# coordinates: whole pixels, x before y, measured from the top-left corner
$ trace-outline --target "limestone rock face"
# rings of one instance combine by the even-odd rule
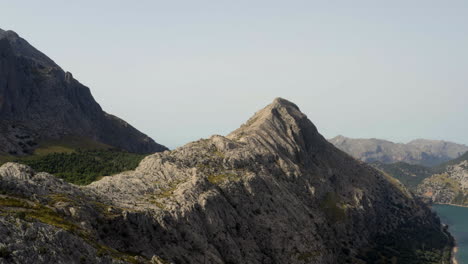
[[[463,160],[458,163],[452,165],[448,165],[446,169],[442,172],[425,179],[417,188],[417,193],[421,196],[428,199],[432,202],[437,203],[442,203],[462,205],[468,205],[468,160]]]
[[[394,143],[386,140],[376,139],[359,139],[349,138],[342,136],[338,136],[329,140],[333,144],[338,148],[356,158],[366,162],[377,162],[388,163],[403,162],[411,164],[417,164],[427,166],[435,166],[450,160],[457,158],[468,151],[468,146],[445,141],[420,139],[414,140],[406,144],[398,143]]]
[[[33,47],[25,40],[12,31],[4,31],[0,29],[0,152],[15,155],[28,154],[36,147],[39,141],[47,139],[59,139],[68,136],[75,136],[82,137],[133,152],[151,153],[167,149],[156,143],[150,138],[137,130],[123,120],[104,112],[92,96],[90,90],[73,78],[72,74],[64,71],[48,57]]]
[[[297,106],[279,97],[271,104],[257,113],[241,127],[225,137],[217,135],[191,143],[177,149],[154,154],[144,159],[136,170],[106,177],[85,187],[76,187],[16,164],[8,163],[0,169],[0,190],[4,189],[5,197],[15,197],[50,208],[65,222],[77,226],[67,233],[77,239],[83,239],[77,247],[87,252],[84,258],[91,259],[95,249],[97,261],[107,262],[106,256],[115,261],[131,261],[130,257],[146,262],[161,263],[312,263],[323,264],[346,263],[392,263],[448,263],[453,241],[436,216],[423,204],[417,200],[397,181],[354,159],[327,142]],[[11,201],[0,210],[9,212],[0,216],[6,224],[0,226],[0,232],[14,232],[16,227],[7,219],[18,219],[11,211],[15,203]],[[11,251],[9,258],[14,262],[20,262],[24,254],[19,246],[12,247],[0,237],[0,245]],[[27,212],[21,224],[48,222],[30,213],[35,210],[23,206]],[[27,254],[43,263],[37,251],[31,250]],[[55,256],[65,262],[66,252],[56,252]],[[36,248],[44,244],[39,241],[29,243]],[[53,228],[61,228],[56,222],[51,222]],[[33,230],[40,228],[32,225]]]

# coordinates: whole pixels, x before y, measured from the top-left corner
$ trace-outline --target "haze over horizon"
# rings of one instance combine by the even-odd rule
[[[468,76],[465,71],[468,67],[468,2],[452,0],[451,5],[436,1],[393,1],[387,4],[368,1],[313,3],[306,1],[240,1],[233,3],[226,1],[176,2],[150,1],[109,1],[70,3],[59,1],[30,2],[25,10],[23,2],[0,2],[0,28],[14,31],[48,56],[82,83],[88,86],[104,110],[121,117],[159,142],[171,148],[214,134],[227,134],[238,127],[257,111],[277,97],[283,97],[297,104],[327,139],[339,135],[358,138],[379,138],[404,143],[416,138],[439,139],[467,144],[468,112],[466,105]]]

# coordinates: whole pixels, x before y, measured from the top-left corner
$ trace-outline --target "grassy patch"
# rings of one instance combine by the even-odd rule
[[[105,150],[113,147],[82,137],[71,136],[67,136],[61,139],[49,140],[45,140],[40,142],[32,155],[20,156],[16,156],[3,153],[0,153],[0,165],[1,165],[7,162],[20,161],[24,161],[33,160],[55,153],[72,153],[79,149],[86,150]]]
[[[319,251],[309,251],[311,252],[306,252],[300,253],[297,255],[297,259],[300,261],[304,261],[304,262],[308,263],[314,260],[319,256],[321,255]]]
[[[1,258],[5,259],[10,257],[11,255],[11,254],[10,250],[6,247],[0,247],[0,258]]]
[[[340,202],[338,197],[337,197],[335,193],[331,192],[330,192],[325,195],[325,197],[320,204],[320,208],[321,207],[325,213],[325,214],[330,220],[333,223],[339,222],[345,220],[346,216],[346,210],[344,206],[339,205]]]
[[[389,164],[377,162],[369,164],[372,166],[386,173],[399,180],[406,187],[411,190],[416,190],[417,186],[425,179],[433,175],[433,169],[429,168],[419,165],[410,164],[402,162],[400,162]]]
[[[163,188],[160,189],[160,192],[155,195],[156,198],[166,198],[171,197],[179,184],[183,182],[182,180],[174,180],[176,181],[172,181],[167,187]]]
[[[10,197],[0,197],[0,206],[10,208],[10,212],[14,214],[11,215],[18,217],[20,215],[17,213],[21,212],[21,219],[32,220],[34,219],[46,224],[52,225],[69,231],[76,230],[77,228],[75,225],[67,221],[62,217],[51,209],[47,207],[40,204],[34,203],[29,203],[21,199],[14,198]],[[20,208],[24,211],[11,210],[11,208]]]
[[[99,243],[93,239],[91,234],[87,231],[82,229],[78,226],[62,217],[62,216],[55,212],[49,207],[36,203],[30,203],[23,200],[11,197],[0,197],[0,208],[3,209],[7,207],[6,214],[16,217],[29,222],[37,221],[49,225],[65,230],[78,236],[84,240],[87,243],[93,246],[97,251],[100,256],[108,255],[115,259],[122,260],[131,263],[140,263],[142,258],[142,257],[132,254],[118,251],[105,245]],[[3,254],[7,256],[8,251],[4,251]],[[0,258],[2,254],[1,247],[0,249]],[[22,211],[17,211],[19,207]]]
[[[58,193],[56,194],[51,194],[46,197],[50,200],[49,205],[51,205],[51,206],[55,204],[60,202],[72,204],[77,204],[77,202],[67,195],[66,194]]]
[[[149,201],[153,204],[157,206],[159,208],[165,210],[166,208],[166,206],[162,203],[155,199],[151,199],[150,197]]]
[[[34,208],[30,204],[22,200],[17,199],[9,197],[0,197],[0,207],[9,207],[28,208]]]
[[[404,195],[409,198],[411,197],[411,195],[405,187],[400,181],[388,174],[384,172],[382,172],[382,173],[388,181],[391,184],[399,190]]]
[[[0,154],[0,166],[5,163],[14,161],[15,159],[15,157],[10,155],[4,154]]]
[[[240,176],[234,173],[228,172],[224,172],[226,173],[213,174],[208,176],[208,181],[213,184],[220,184],[226,181],[238,181],[242,178]]]
[[[159,208],[164,210],[166,208],[165,204],[160,201],[162,199],[168,199],[172,197],[178,185],[184,182],[184,180],[175,180],[170,183],[167,187],[160,188],[159,191],[154,194],[151,194],[146,197],[146,200],[155,205]]]
[[[459,183],[454,179],[450,178],[448,174],[444,173],[445,174],[441,174],[435,175],[427,179],[427,183],[429,183],[441,186],[446,189],[449,189],[455,192],[459,192],[461,191]]]
[[[103,150],[108,149],[113,147],[87,138],[81,137],[71,136],[67,136],[60,139],[56,139],[41,141],[38,147],[33,154],[38,155],[47,155],[53,153],[69,153],[73,152],[78,149],[89,150]]]

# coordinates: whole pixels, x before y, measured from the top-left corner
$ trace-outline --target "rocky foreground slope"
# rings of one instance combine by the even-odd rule
[[[0,263],[136,263],[141,262],[164,263],[357,263],[449,263],[452,239],[434,214],[423,204],[413,198],[402,185],[367,165],[355,160],[326,141],[297,106],[283,99],[276,99],[273,103],[257,113],[245,124],[227,136],[216,136],[190,143],[173,151],[153,154],[144,159],[136,170],[108,177],[81,188],[63,182],[46,173],[36,173],[26,166],[8,162],[0,168],[0,188],[3,193],[0,199]]]
[[[356,158],[366,162],[376,162],[389,163],[402,162],[427,166],[435,166],[447,161],[457,158],[468,151],[468,146],[450,142],[438,140],[417,139],[405,144],[401,143],[396,143],[385,140],[377,139],[361,139],[349,138],[342,136],[338,136],[329,140],[333,144],[338,148]]]
[[[124,121],[103,111],[97,102],[93,98],[89,89],[74,79],[71,73],[65,72],[54,62],[12,31],[5,31],[0,29],[0,154],[18,155],[31,154],[41,141],[63,139],[71,136],[85,140],[95,141],[132,152],[149,153],[166,150],[164,146],[155,143],[152,139],[140,132]]]

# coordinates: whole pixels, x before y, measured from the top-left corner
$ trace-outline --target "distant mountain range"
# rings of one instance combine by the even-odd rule
[[[451,142],[437,140],[417,139],[405,144],[401,143],[395,143],[390,141],[379,139],[361,139],[349,138],[342,136],[338,136],[328,140],[338,148],[352,156],[363,161],[371,163],[373,162],[390,163],[402,162],[427,166],[435,166],[448,161],[459,157],[463,154],[468,151],[468,146]]]
[[[14,156],[32,154],[38,148],[53,145],[72,145],[79,148],[112,147],[132,152],[147,153],[162,151],[167,149],[119,118],[103,111],[99,105],[94,99],[89,89],[74,79],[71,73],[63,71],[57,64],[12,31],[5,31],[0,29],[0,155],[10,155]]]

